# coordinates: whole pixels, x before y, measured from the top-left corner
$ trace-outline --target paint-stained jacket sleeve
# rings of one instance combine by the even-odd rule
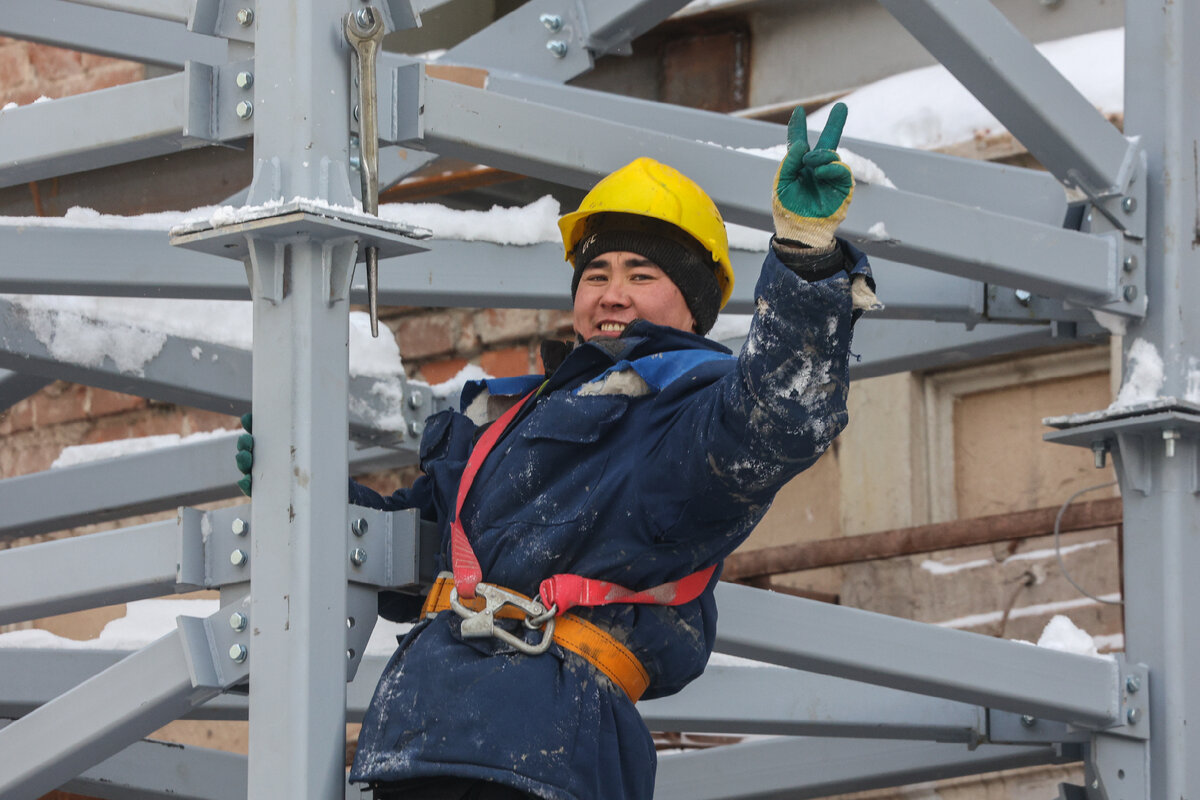
[[[647,489],[644,508],[656,523],[661,541],[709,540],[721,558],[734,548],[750,530],[728,523],[748,513],[756,523],[782,485],[815,462],[847,423],[848,364],[852,317],[848,272],[867,269],[865,259],[852,261],[819,280],[808,281],[784,264],[772,249],[765,260],[755,292],[756,306],[749,333],[734,370],[707,384],[703,368],[663,389],[656,401],[671,413],[660,421],[664,434],[650,450],[647,472],[670,477],[666,483]]]

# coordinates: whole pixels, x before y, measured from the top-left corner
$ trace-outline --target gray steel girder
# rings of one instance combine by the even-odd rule
[[[29,375],[5,369],[0,369],[0,414],[22,400],[34,394],[50,383],[50,379],[40,376]]]
[[[665,755],[659,759],[654,796],[658,800],[799,800],[1014,768],[1079,761],[1082,756],[1076,747],[1063,752],[1051,746],[982,745],[971,750],[962,745],[869,740],[846,741],[790,737],[743,743],[688,753]]]
[[[66,0],[39,0],[35,3],[6,3],[0,11],[0,33],[19,39],[171,68],[183,68],[188,61],[217,65],[247,55],[243,46],[219,38],[189,31],[175,13],[167,19],[84,5]]]
[[[1124,192],[1132,176],[1136,143],[1124,138],[1082,94],[989,2],[964,3],[953,0],[880,0],[889,11],[1006,126],[1046,168],[1067,185],[1087,187],[1094,195]]]
[[[192,61],[180,73],[17,108],[0,113],[0,187],[56,176],[248,137],[253,131],[249,123],[237,117],[232,102],[219,102],[220,91],[239,91],[232,85],[237,66],[214,67]]]
[[[764,187],[772,185],[777,164],[772,160],[578,113],[565,111],[442,80],[427,77],[423,82],[423,111],[416,143],[431,150],[578,187],[590,187],[597,178],[644,154],[670,163],[705,187],[729,221],[769,230],[773,222]],[[1114,238],[1094,236],[993,213],[915,193],[866,184],[856,187],[855,201],[840,232],[869,253],[967,278],[1023,289],[1092,306],[1108,305],[1116,295],[1119,247]],[[1121,313],[1136,314],[1140,309],[1128,302]],[[539,134],[554,129],[557,135],[549,139]],[[886,220],[885,233],[873,227]]]
[[[139,368],[123,372],[106,354],[93,364],[69,363],[57,357],[51,348],[63,345],[50,338],[50,346],[43,342],[24,308],[0,299],[0,368],[7,368],[192,407],[238,415],[250,410],[251,353],[234,347],[167,335],[159,352]],[[351,434],[355,441],[415,447],[420,433],[413,425],[422,423],[433,403],[427,386],[408,382],[400,376],[387,379],[359,376],[350,381]]]
[[[794,668],[1056,720],[1103,728],[1123,725],[1121,671],[1117,663],[1105,659],[1066,653],[854,609],[776,594],[723,582],[715,592],[722,619],[715,647],[717,651]]]
[[[225,751],[152,740],[144,740],[133,744],[65,783],[61,789],[92,797],[116,800],[242,800],[246,795],[248,762],[245,756]]]
[[[0,542],[94,523],[171,510],[183,506],[237,497],[240,493],[234,481],[238,476],[233,461],[238,433],[233,433],[171,447],[0,480],[0,507],[5,510],[0,522]],[[349,467],[352,475],[412,465],[416,460],[415,448],[351,447]]]

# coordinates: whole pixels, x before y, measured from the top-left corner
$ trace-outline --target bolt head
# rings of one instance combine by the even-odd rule
[[[568,47],[566,42],[559,40],[553,40],[546,43],[546,48],[555,58],[563,58],[567,55]]]
[[[1031,292],[1024,290],[1014,290],[1014,296],[1019,304],[1026,307],[1030,305],[1032,298]]]
[[[367,552],[362,548],[354,548],[350,555],[350,560],[353,565],[360,566],[367,560]]]
[[[552,32],[557,32],[562,29],[563,23],[561,16],[553,14],[541,14],[539,20],[546,29]]]
[[[1131,254],[1125,258],[1122,265],[1125,272],[1130,273],[1136,270],[1138,266],[1138,259],[1136,255]]]
[[[239,118],[245,120],[251,118],[254,110],[253,103],[249,101],[244,100],[238,102],[235,108],[235,112]]]
[[[240,612],[234,612],[231,616],[229,622],[232,629],[239,632],[244,631],[248,624],[248,617],[244,614]]]
[[[255,15],[253,10],[249,8],[241,8],[236,13],[236,19],[239,24],[244,27],[248,27],[253,23]]]
[[[359,122],[361,113],[360,106],[357,104],[354,106],[352,111],[354,120]]]
[[[414,392],[409,395],[408,401],[411,408],[416,409],[420,408],[424,402],[423,396],[419,392]]]
[[[241,549],[235,549],[230,555],[230,562],[235,566],[240,567],[245,565],[248,561],[248,555],[246,551]]]
[[[1136,198],[1128,196],[1122,199],[1121,204],[1122,209],[1127,213],[1133,213],[1137,208],[1137,202]]]
[[[409,433],[414,437],[420,437],[424,430],[424,422],[414,421],[409,423]]]
[[[356,21],[359,26],[364,29],[369,29],[373,27],[375,23],[374,9],[370,7],[366,7],[358,10],[355,14]]]
[[[1131,285],[1124,286],[1123,297],[1126,302],[1132,302],[1138,297],[1138,290],[1137,286]]]
[[[234,534],[238,536],[243,536],[247,534],[249,530],[249,523],[245,520],[241,518],[235,518],[231,524],[231,529]]]
[[[240,644],[233,644],[229,650],[229,656],[235,663],[242,663],[247,659],[248,651],[244,645]]]
[[[1136,675],[1129,675],[1126,680],[1126,688],[1129,693],[1136,693],[1140,690],[1142,683],[1140,677]]]
[[[352,649],[346,649],[346,656],[348,660],[352,660],[355,656],[355,651]]]
[[[246,71],[239,71],[235,78],[235,82],[238,87],[242,89],[249,89],[253,84],[253,73]]]
[[[1031,715],[1021,715],[1021,725],[1027,728],[1031,728],[1035,726],[1037,722],[1037,719]]]
[[[1138,723],[1141,717],[1141,710],[1138,708],[1131,708],[1127,710],[1126,718],[1131,726]]]
[[[351,523],[351,530],[354,535],[358,537],[364,536],[368,530],[368,523],[366,519],[362,518],[356,518]]]

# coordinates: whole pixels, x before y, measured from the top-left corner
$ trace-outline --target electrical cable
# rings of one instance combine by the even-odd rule
[[[1117,481],[1112,481],[1089,487],[1080,490],[1071,495],[1060,508],[1056,516],[1054,526],[1054,544],[1056,557],[1061,573],[1074,588],[1087,597],[1099,603],[1114,605],[1123,605],[1123,600],[1110,600],[1098,597],[1089,592],[1073,579],[1069,573],[1063,559],[1060,544],[1060,530],[1061,520],[1068,507],[1078,497],[1083,494],[1116,485]]]

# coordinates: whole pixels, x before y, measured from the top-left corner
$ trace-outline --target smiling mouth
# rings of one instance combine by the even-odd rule
[[[626,325],[625,323],[611,322],[604,322],[599,325],[599,331],[602,333],[611,333],[620,334],[625,329]]]

